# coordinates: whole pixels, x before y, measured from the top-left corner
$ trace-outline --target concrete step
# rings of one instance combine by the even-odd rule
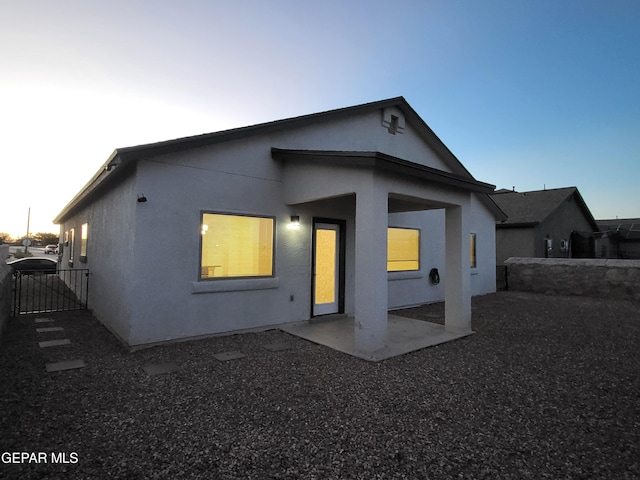
[[[57,340],[52,340],[48,341],[38,342],[39,347],[41,348],[45,348],[58,346],[67,345],[71,343],[72,342],[68,339],[61,339]]]
[[[36,318],[35,321],[36,324],[47,323],[53,323],[54,321],[53,319],[49,318]]]
[[[74,369],[84,368],[86,363],[81,359],[76,359],[78,360],[63,361],[51,363],[47,363],[45,366],[47,372],[51,373],[52,372],[62,371]]]

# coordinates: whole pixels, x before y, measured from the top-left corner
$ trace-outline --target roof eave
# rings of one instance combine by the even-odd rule
[[[272,148],[272,156],[277,159],[285,160],[301,160],[313,162],[348,163],[353,166],[374,167],[386,171],[409,175],[420,178],[432,180],[438,183],[460,188],[470,192],[488,194],[494,191],[495,186],[484,182],[477,181],[472,176],[466,177],[433,168],[379,152],[351,151],[291,150]]]
[[[115,151],[86,185],[69,203],[53,221],[59,223],[82,202],[91,197],[95,191],[105,185],[113,176],[108,167],[117,159],[120,164],[134,162],[141,158],[155,156],[176,151],[202,147],[214,143],[231,140],[259,133],[266,133],[294,125],[299,126],[312,123],[327,118],[339,118],[373,110],[391,107],[397,107],[406,115],[405,120],[415,125],[418,133],[446,162],[453,171],[461,178],[467,177],[472,180],[470,184],[478,186],[479,192],[488,194],[493,192],[494,186],[476,181],[470,173],[409,104],[402,96],[378,101],[285,119],[222,131],[175,139],[149,144],[120,148]]]
[[[496,224],[496,228],[502,229],[515,228],[531,228],[537,226],[541,222],[533,221],[531,222],[526,222],[502,223],[498,223]]]
[[[103,164],[89,181],[72,199],[53,220],[53,224],[59,224],[65,220],[79,205],[94,195],[96,191],[100,189],[107,182],[111,180],[114,176],[118,176],[126,164],[131,163],[131,159],[122,158],[120,154],[120,150],[115,150]]]

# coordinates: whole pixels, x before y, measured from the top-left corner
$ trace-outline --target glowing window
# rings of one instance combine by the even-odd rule
[[[399,228],[388,228],[388,236],[387,271],[412,271],[419,270],[419,255],[420,233],[419,229]]]
[[[88,226],[88,224],[86,223],[81,225],[81,234],[80,257],[80,261],[86,261],[87,251]]]
[[[241,216],[237,215],[204,213],[202,217],[201,232],[202,243],[201,256],[201,279],[273,276],[274,219],[267,217]]]
[[[74,261],[75,239],[75,228],[71,228],[69,231],[69,254],[68,265],[73,268]]]
[[[471,232],[470,237],[470,265],[472,268],[476,268],[477,266],[476,243],[476,234]]]

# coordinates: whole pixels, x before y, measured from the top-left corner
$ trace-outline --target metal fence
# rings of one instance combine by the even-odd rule
[[[46,274],[42,273],[22,274],[18,272],[14,275],[14,283],[12,308],[13,316],[41,313],[87,309],[89,289],[89,269],[71,269],[69,270],[60,270],[55,274]]]

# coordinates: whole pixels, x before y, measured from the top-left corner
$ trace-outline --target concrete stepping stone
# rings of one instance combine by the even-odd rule
[[[62,327],[46,327],[42,328],[36,328],[36,332],[38,333],[55,332],[62,331],[65,329]]]
[[[58,340],[54,340],[39,342],[38,344],[40,348],[45,348],[57,346],[67,345],[71,343],[69,339],[62,339]]]
[[[273,352],[277,352],[291,349],[292,347],[291,345],[283,342],[279,342],[281,343],[275,343],[264,345],[263,348],[269,351]]]
[[[173,362],[165,362],[167,363],[153,364],[146,365],[142,367],[146,374],[151,376],[156,375],[170,373],[180,370],[180,366]]]
[[[74,369],[84,368],[86,363],[81,359],[76,360],[63,361],[51,363],[47,363],[45,366],[47,372],[51,373],[52,372],[62,371]]]
[[[47,323],[53,323],[54,321],[53,319],[49,318],[36,318],[35,321],[36,324]]]
[[[246,357],[246,355],[241,352],[237,351],[229,351],[227,352],[223,352],[216,354],[213,355],[213,357],[222,362],[222,361],[226,361],[238,359]]]

